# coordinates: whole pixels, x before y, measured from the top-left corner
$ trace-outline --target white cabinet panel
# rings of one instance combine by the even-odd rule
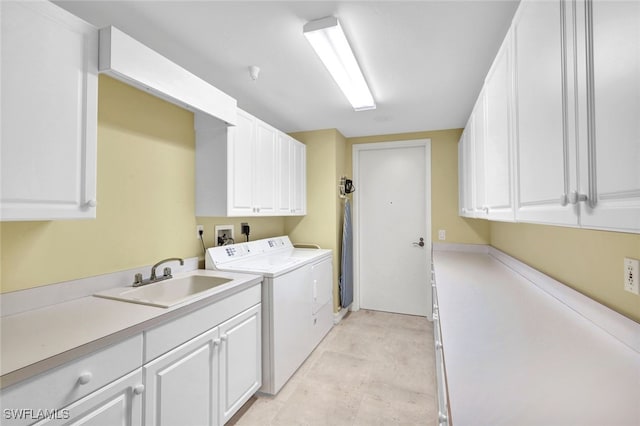
[[[561,197],[568,196],[571,188],[575,188],[575,176],[571,175],[571,156],[569,142],[565,133],[566,75],[564,64],[565,53],[561,23],[563,4],[559,1],[527,1],[522,3],[514,20],[513,29],[515,40],[515,62],[516,118],[517,134],[516,143],[517,197],[516,220],[544,223],[574,225],[578,224],[574,206],[570,204],[562,206]]]
[[[261,356],[261,309],[259,304],[219,326],[221,343],[220,351],[220,424],[227,422],[233,415],[260,387],[262,383]]]
[[[3,1],[0,5],[2,55],[1,70],[1,196],[1,220],[41,220],[95,218],[96,212],[97,71],[98,51],[98,30],[55,5],[46,1],[28,2]]]
[[[586,8],[588,23],[585,34],[586,39],[592,43],[593,49],[587,74],[588,136],[581,145],[580,181],[581,187],[580,192],[588,195],[589,201],[583,203],[580,220],[582,226],[604,229],[614,229],[631,232],[640,232],[640,3],[636,1],[587,1]]]
[[[256,136],[254,142],[254,146],[252,151],[254,172],[253,177],[253,203],[256,214],[263,215],[268,215],[273,216],[276,211],[276,182],[277,162],[276,129],[256,119]]]
[[[293,146],[290,137],[282,133],[277,135],[278,153],[278,162],[279,166],[277,171],[278,181],[277,185],[278,189],[278,199],[277,210],[279,215],[289,215],[292,211],[292,204],[293,198],[291,184],[294,174],[293,155]]]
[[[473,110],[471,118],[473,122],[471,135],[472,153],[473,169],[472,190],[474,193],[473,203],[474,217],[483,218],[487,218],[487,211],[485,201],[485,141],[485,124],[486,120],[485,113],[485,95],[483,90],[480,95]]]
[[[511,70],[510,61],[511,51],[510,46],[511,38],[508,36],[498,54],[485,82],[485,133],[484,150],[485,172],[484,176],[485,198],[484,205],[486,209],[487,218],[493,220],[514,220],[511,163],[511,128],[510,124],[511,104]]]
[[[160,425],[218,425],[218,414],[219,348],[220,342],[218,328],[214,328],[147,364],[143,367],[145,384],[145,402],[144,423],[149,426]]]
[[[292,215],[306,215],[306,146],[306,145],[296,140],[292,139],[293,149],[293,175],[290,183],[292,198]]]
[[[229,198],[228,215],[250,215],[254,212],[253,195],[254,176],[255,172],[253,161],[253,153],[256,134],[255,119],[251,116],[239,110],[237,116],[237,126],[229,128],[228,157],[228,172],[227,176],[229,189]],[[218,200],[222,202],[227,200]]]
[[[278,134],[278,141],[279,144],[278,151],[279,160],[278,165],[278,183],[279,193],[278,210],[280,215],[302,215],[306,214],[306,146],[300,142],[284,134]]]
[[[475,217],[475,162],[473,161],[474,155],[474,149],[472,136],[474,131],[474,121],[472,116],[469,120],[461,138],[463,159],[463,174],[462,185],[464,186],[463,195],[463,216],[472,218]]]

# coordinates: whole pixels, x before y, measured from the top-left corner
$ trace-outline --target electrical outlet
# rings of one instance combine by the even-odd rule
[[[197,225],[196,230],[196,238],[199,239],[200,239],[200,233],[204,234],[204,229],[203,225]]]
[[[640,295],[640,260],[636,259],[628,258],[624,258],[624,289],[629,292]]]
[[[438,233],[438,239],[441,240],[446,240],[446,230],[439,230]]]

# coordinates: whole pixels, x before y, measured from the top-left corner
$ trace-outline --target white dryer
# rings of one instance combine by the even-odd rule
[[[287,236],[283,236],[210,248],[206,251],[205,268],[214,270],[240,272],[263,275],[262,298],[262,383],[261,392],[274,395],[278,392],[333,326],[333,278],[332,251],[325,249],[295,248]]]

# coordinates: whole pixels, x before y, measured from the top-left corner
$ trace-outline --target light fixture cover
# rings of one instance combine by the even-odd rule
[[[367,110],[376,108],[375,102],[351,48],[337,18],[332,16],[309,22],[303,27],[303,32],[306,37],[336,82],[356,111]]]

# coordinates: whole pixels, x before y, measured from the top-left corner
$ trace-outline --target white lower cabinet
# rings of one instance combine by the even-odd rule
[[[70,362],[29,379],[3,389],[0,395],[0,403],[2,419],[1,424],[13,426],[35,424],[60,425],[65,424],[100,425],[141,425],[142,394],[144,390],[141,371],[143,338],[140,334],[131,338]]]
[[[75,425],[98,426],[110,425],[137,426],[142,425],[142,396],[145,388],[142,382],[142,371],[139,369],[98,390],[84,398],[61,410],[50,411],[51,417],[36,423],[37,426],[44,425],[50,426],[61,425]]]
[[[218,328],[216,327],[147,364],[143,367],[146,392],[145,399],[144,424],[149,426],[156,425],[219,425],[218,412],[219,352],[220,341]]]
[[[261,356],[261,313],[260,304],[231,319],[219,326],[221,343],[220,350],[219,410],[220,414],[220,424],[226,423],[238,410],[260,387],[262,383]]]
[[[145,389],[144,424],[149,426],[156,425],[223,425],[261,387],[261,308],[258,304],[225,322],[205,332],[143,366]]]
[[[205,306],[169,320],[132,337],[5,388],[0,392],[0,423],[7,426],[44,425],[151,426],[162,425],[224,425],[262,385],[261,285],[259,283]]]

